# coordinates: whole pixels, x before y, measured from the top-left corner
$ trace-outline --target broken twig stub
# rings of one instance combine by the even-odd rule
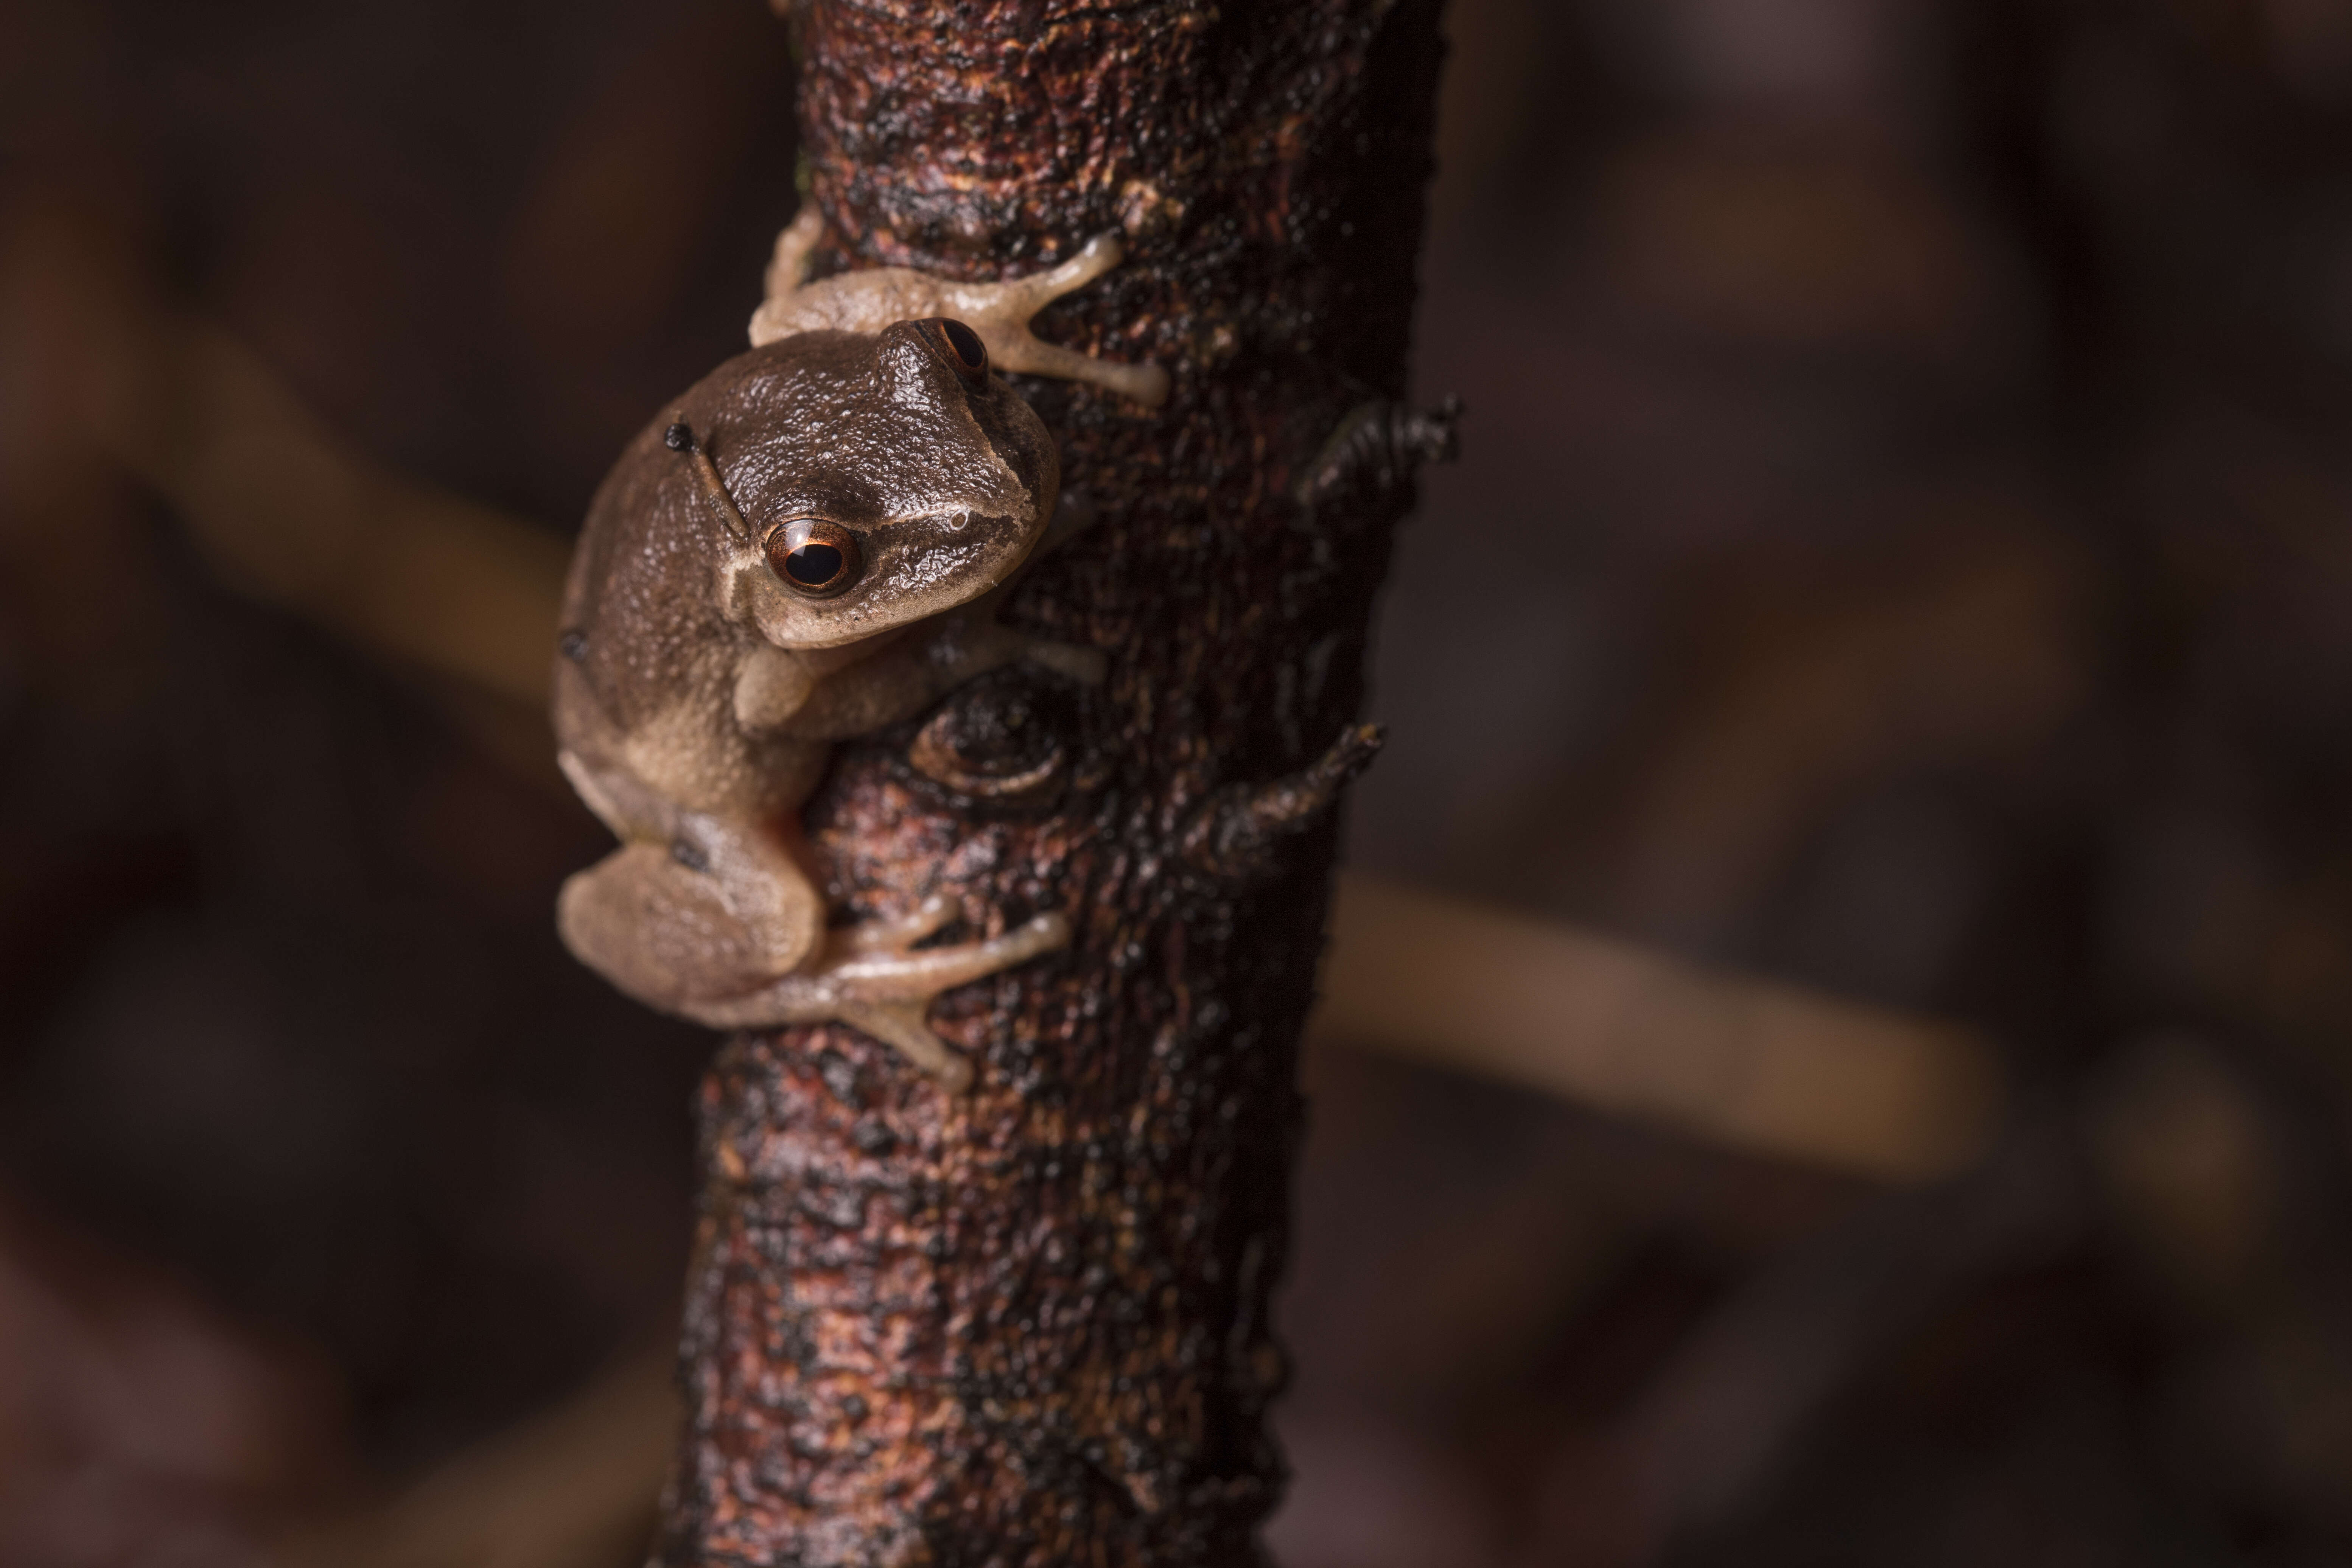
[[[1124,237],[1125,264],[1035,319],[1039,339],[1173,375],[1162,408],[1067,380],[1019,382],[1062,446],[1064,482],[1094,521],[1024,578],[1006,620],[1108,658],[1098,687],[1033,665],[997,673],[921,719],[845,746],[803,817],[836,920],[890,918],[943,892],[964,914],[946,940],[983,938],[1046,911],[1068,916],[1071,947],[944,995],[929,1024],[975,1070],[969,1092],[948,1095],[887,1047],[840,1025],[735,1037],[702,1090],[706,1194],[683,1352],[690,1430],[666,1502],[666,1563],[1217,1564],[1252,1563],[1284,1473],[1264,1416],[1286,1373],[1265,1309],[1285,1254],[1289,1164],[1301,1111],[1293,1073],[1325,920],[1336,831],[1328,789],[1250,844],[1246,874],[1225,875],[1225,841],[1185,852],[1202,811],[1306,775],[1358,721],[1367,624],[1394,524],[1412,501],[1410,466],[1307,505],[1297,490],[1352,409],[1402,397],[1438,48],[1429,0],[1227,7],[1005,3],[796,6],[809,195],[826,229],[813,271],[890,265],[965,279],[1017,276],[1065,259],[1105,232]]]

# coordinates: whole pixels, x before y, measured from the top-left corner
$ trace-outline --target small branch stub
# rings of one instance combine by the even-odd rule
[[[1426,410],[1389,400],[1370,400],[1351,408],[1330,436],[1296,489],[1297,500],[1310,510],[1345,498],[1351,487],[1367,487],[1381,495],[1408,489],[1422,466],[1456,462],[1460,454],[1459,425],[1465,411],[1461,398],[1449,395]]]
[[[1316,763],[1299,773],[1263,785],[1232,787],[1214,795],[1185,829],[1180,843],[1186,859],[1200,870],[1231,882],[1265,877],[1274,869],[1279,847],[1335,808],[1341,791],[1368,767],[1385,742],[1385,732],[1377,725],[1352,725]]]

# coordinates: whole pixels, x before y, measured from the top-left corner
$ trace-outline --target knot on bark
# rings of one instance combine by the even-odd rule
[[[1180,847],[1184,858],[1196,868],[1224,881],[1246,881],[1264,876],[1273,868],[1276,850],[1284,840],[1304,830],[1335,804],[1340,792],[1368,767],[1385,742],[1385,731],[1378,725],[1363,724],[1348,727],[1321,758],[1300,772],[1265,784],[1232,786],[1213,795],[1184,829]]]
[[[1460,456],[1459,424],[1465,410],[1460,396],[1449,395],[1433,407],[1419,409],[1391,400],[1371,400],[1358,405],[1343,416],[1293,491],[1296,500],[1311,510],[1361,486],[1384,494],[1410,483],[1423,464],[1454,462]]]

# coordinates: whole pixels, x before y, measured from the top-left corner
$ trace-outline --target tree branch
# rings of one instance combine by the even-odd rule
[[[964,279],[1028,272],[1113,229],[1128,239],[1127,265],[1040,318],[1040,335],[1112,360],[1168,365],[1174,394],[1161,413],[1067,382],[1026,384],[1097,521],[1024,586],[1012,618],[1110,658],[1103,691],[1057,694],[1068,782],[1050,802],[1017,808],[955,794],[908,766],[905,734],[850,749],[805,818],[838,908],[876,916],[944,889],[986,930],[1060,909],[1077,927],[1070,952],[944,997],[932,1023],[979,1070],[971,1094],[951,1099],[856,1030],[814,1026],[733,1040],[704,1089],[705,1216],[688,1304],[688,1444],[671,1489],[665,1563],[1237,1563],[1257,1560],[1255,1530],[1276,1502],[1282,1466],[1263,1423],[1286,1366],[1266,1326],[1266,1299],[1286,1247],[1287,1173],[1299,1115],[1293,1072],[1324,920],[1335,834],[1328,809],[1255,836],[1244,868],[1184,853],[1187,829],[1211,803],[1300,774],[1355,722],[1370,600],[1411,488],[1409,466],[1358,486],[1319,484],[1312,513],[1295,494],[1352,408],[1402,393],[1437,49],[1430,0],[1208,8],[1003,1],[953,8],[816,3],[797,10],[810,198],[840,251],[817,265],[899,265]]]

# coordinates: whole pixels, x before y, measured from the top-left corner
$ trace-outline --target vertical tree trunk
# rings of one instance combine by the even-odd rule
[[[704,1212],[683,1344],[690,1431],[666,1503],[666,1563],[1233,1564],[1250,1563],[1284,1474],[1264,1419],[1286,1371],[1265,1310],[1286,1248],[1288,1171],[1301,1111],[1293,1073],[1324,921],[1335,833],[1326,805],[1370,749],[1355,731],[1368,618],[1418,452],[1443,445],[1444,426],[1365,404],[1402,396],[1437,62],[1436,0],[1307,0],[1287,5],[1083,4],[1078,0],[814,0],[795,10],[810,191],[834,235],[833,266],[906,265],[971,279],[1028,273],[1107,229],[1128,237],[1129,263],[1039,319],[1040,336],[1174,372],[1173,397],[1160,412],[1060,381],[1023,385],[1065,447],[1065,488],[1092,504],[1091,528],[1032,572],[1009,618],[1107,653],[1112,673],[1098,692],[992,679],[952,699],[924,733],[984,778],[1059,758],[1048,798],[1018,805],[937,784],[908,763],[911,729],[846,748],[806,820],[838,910],[889,914],[942,889],[989,933],[1049,908],[1071,914],[1073,949],[950,994],[931,1017],[978,1069],[972,1092],[954,1099],[855,1030],[815,1026],[732,1038],[703,1088]]]

